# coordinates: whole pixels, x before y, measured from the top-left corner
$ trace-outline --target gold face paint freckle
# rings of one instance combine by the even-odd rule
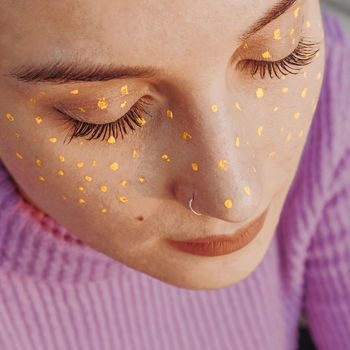
[[[84,113],[85,112],[87,111],[82,107],[78,107],[78,110]]]
[[[124,95],[128,95],[128,87],[129,86],[125,85],[121,87],[121,95],[123,96]]]
[[[36,99],[34,98],[30,98],[29,101],[34,104],[36,103]]]
[[[300,139],[303,135],[303,130],[301,130],[298,135],[298,136]]]
[[[192,163],[191,166],[192,166],[192,170],[194,171],[198,171],[198,167],[199,168],[197,163]]]
[[[222,170],[227,171],[226,165],[227,166],[229,164],[228,161],[224,160],[220,160],[218,163],[218,167]]]
[[[44,182],[45,181],[44,177],[40,176],[38,176],[38,178],[39,180]]]
[[[273,111],[275,112],[278,111],[278,107],[276,106]]]
[[[240,144],[240,142],[239,137],[236,137],[236,147],[239,148]]]
[[[257,172],[255,167],[252,168],[252,169],[255,174]]]
[[[246,186],[245,188],[244,186],[244,192],[245,190],[246,194],[250,196],[251,194],[251,192],[250,187]]]
[[[63,155],[59,155],[59,159],[62,163],[63,161],[64,163],[65,159]]]
[[[36,162],[37,166],[41,167],[42,165],[41,160],[40,159],[36,159]]]
[[[259,99],[263,97],[264,96],[264,92],[262,88],[258,88],[256,91],[256,95],[258,99],[259,97]]]
[[[138,156],[137,152],[138,151],[134,150],[133,151],[132,157],[135,158]]]
[[[104,97],[100,98],[98,98],[97,106],[102,110],[103,110],[108,108],[108,103],[107,105],[106,98]]]
[[[85,180],[89,182],[93,181],[92,180],[92,177],[90,176],[85,176]]]
[[[37,124],[40,124],[42,122],[42,118],[39,116],[38,116],[34,118]]]
[[[114,171],[118,170],[119,168],[119,164],[116,162],[114,162],[110,164],[110,169]]]
[[[262,135],[263,127],[264,126],[260,126],[258,129],[258,135],[261,136]]]
[[[224,202],[225,207],[229,209],[232,208],[232,201],[228,199]]]
[[[146,124],[146,120],[142,117],[137,117],[139,118],[136,118],[137,123],[141,125],[142,126]]]
[[[246,42],[243,47],[244,49],[248,49],[248,44]]]
[[[295,31],[294,27],[293,29],[292,27],[290,34],[290,36],[294,36],[293,35]]]
[[[52,143],[56,143],[57,141],[57,139],[55,138],[51,138],[48,140]]]
[[[18,138],[21,136],[16,132],[15,131],[15,136]]]
[[[212,105],[211,109],[212,109],[213,112],[217,112],[218,108],[218,106],[216,105]]]
[[[298,112],[294,114],[294,117],[296,120],[299,119],[300,115],[300,113]]]
[[[140,183],[144,183],[145,182],[145,178],[141,177],[139,177],[138,180]]]
[[[275,29],[274,32],[273,39],[276,40],[281,40],[280,29]]]
[[[101,211],[101,213],[106,213],[107,211],[107,209],[106,208],[102,208]]]
[[[287,93],[289,89],[287,87],[283,87],[285,88],[282,88],[282,92],[285,93]]]
[[[322,75],[321,73],[322,72],[318,73],[317,78],[317,80],[320,80]]]
[[[121,103],[120,107],[123,108],[126,106],[127,102],[128,101],[125,101]]]
[[[58,170],[58,174],[62,176],[64,175],[64,174],[63,170]]]
[[[173,119],[173,112],[172,111],[168,109],[167,112],[167,117],[171,119]]]
[[[270,152],[269,155],[270,159],[271,158],[275,157],[276,153],[277,152]]]
[[[300,8],[299,6],[294,12],[294,17],[297,18],[299,14]]]
[[[15,120],[13,116],[9,113],[6,113],[6,116],[9,121],[13,122]]]
[[[79,186],[79,191],[83,193],[86,193],[86,190],[83,188],[85,187]]]
[[[81,198],[79,198],[79,203],[83,204],[84,202],[85,204],[85,200]]]
[[[242,110],[238,102],[235,103],[236,108],[240,111],[242,111]]]
[[[107,190],[107,186],[104,185],[100,187],[100,189],[102,192],[106,192]]]
[[[92,165],[94,168],[96,165],[96,160],[93,160]]]
[[[37,142],[37,139],[32,139],[32,142],[35,143]]]
[[[121,185],[124,189],[126,187],[127,183],[127,182],[128,181],[125,180],[121,181]]]
[[[75,165],[79,168],[82,168],[84,166],[84,162],[79,162]]]
[[[287,139],[287,141],[290,141],[291,137],[291,134],[288,134]]]
[[[39,94],[44,95],[46,95],[46,92],[44,91],[39,91]]]
[[[168,155],[164,154],[162,155],[162,159],[167,160],[165,161],[170,162],[170,157],[169,159]]]
[[[310,21],[307,21],[306,24],[306,28],[310,28],[311,26],[311,25]]]
[[[183,138],[183,139],[187,140],[192,139],[192,137],[188,132],[184,131],[182,136]]]
[[[269,51],[264,51],[266,52],[262,53],[262,57],[266,59],[268,59],[272,58],[272,57]]]
[[[126,197],[122,196],[121,195],[120,200],[122,203],[126,203],[128,200]]]
[[[66,200],[67,198],[68,197],[62,194],[61,197],[63,200]]]
[[[71,90],[70,93],[70,94],[75,95],[77,95],[79,93],[78,89],[73,89],[75,90]]]
[[[23,159],[23,157],[20,153],[16,152],[16,156],[21,159]]]
[[[108,139],[107,141],[109,144],[113,144],[116,143],[116,140],[112,134]]]

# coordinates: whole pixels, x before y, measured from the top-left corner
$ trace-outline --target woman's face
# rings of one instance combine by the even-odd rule
[[[0,7],[1,17],[0,156],[24,197],[51,216],[91,247],[129,266],[170,284],[189,289],[218,289],[237,283],[254,271],[266,253],[274,234],[284,202],[295,175],[308,134],[320,92],[325,52],[319,0],[286,1],[269,23],[261,19],[272,9],[277,9],[278,0],[221,0],[213,5],[213,1],[111,1],[48,1],[14,2],[7,0]],[[199,256],[179,251],[166,243],[166,239],[183,240],[222,234],[232,234],[268,209],[264,225],[256,238],[245,247],[233,253],[219,256]],[[118,73],[127,66],[134,67],[133,76]],[[193,209],[203,215],[197,217],[189,208],[189,201],[194,193]],[[81,122],[110,125],[89,128]],[[76,136],[69,142],[74,129],[76,119]]]

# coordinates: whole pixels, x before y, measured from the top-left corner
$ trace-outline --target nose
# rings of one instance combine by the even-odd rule
[[[259,167],[255,164],[254,149],[243,135],[247,135],[247,122],[239,117],[234,109],[227,102],[220,105],[212,106],[205,106],[196,111],[196,123],[189,122],[193,116],[186,114],[186,123],[190,129],[191,141],[182,146],[181,164],[174,180],[173,191],[175,197],[186,209],[190,210],[189,202],[192,198],[191,206],[194,211],[201,214],[230,222],[239,222],[244,221],[257,215],[257,211],[262,198],[261,178],[255,169]],[[245,141],[240,143],[240,136]]]

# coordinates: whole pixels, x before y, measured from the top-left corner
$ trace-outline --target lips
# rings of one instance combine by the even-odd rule
[[[237,231],[232,235],[218,235],[194,239],[196,240],[177,241],[166,239],[167,242],[172,246],[184,252],[202,256],[216,256],[229,254],[241,249],[250,243],[258,234],[263,227],[268,210],[268,207],[263,213],[252,222]]]

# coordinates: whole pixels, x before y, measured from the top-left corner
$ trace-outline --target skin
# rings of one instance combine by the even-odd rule
[[[255,1],[251,0],[219,1],[214,6],[208,1],[147,1],[147,6],[141,1],[35,1],[29,2],[3,1],[0,7],[1,52],[0,71],[2,82],[0,86],[0,157],[14,179],[22,196],[30,203],[51,216],[89,246],[135,269],[174,286],[191,289],[218,289],[238,283],[248,277],[260,264],[272,241],[282,208],[298,167],[312,121],[322,82],[325,53],[320,9],[318,0],[299,1],[290,10],[247,40],[245,47],[238,37],[274,4],[273,0]],[[165,72],[153,78],[112,80],[103,82],[56,84],[20,82],[7,75],[14,66],[28,62],[44,63],[49,57],[69,61],[79,57],[95,63],[156,66]],[[69,144],[62,143],[69,130],[63,128],[57,112],[52,107],[60,103],[69,108],[83,107],[89,121],[95,123],[111,122],[122,116],[139,98],[149,95],[152,103],[148,111],[153,117],[145,116],[146,125],[112,144],[105,141],[76,138]],[[254,77],[231,66],[230,61],[260,57],[281,59],[294,51],[293,38],[299,42],[301,30],[310,38],[321,43],[319,55],[297,75],[288,75],[284,80]],[[264,225],[256,239],[243,249],[224,256],[204,257],[183,253],[165,244],[164,238],[182,240],[218,234],[232,234],[260,215],[268,206],[269,210]],[[194,192],[195,196],[192,206],[201,216],[193,215],[188,206]],[[98,97],[108,102],[108,108],[98,108]],[[121,97],[121,88],[127,84],[129,94]],[[109,165],[118,162],[118,170],[112,170]],[[43,119],[39,124],[35,119],[38,115]],[[127,100],[124,109],[119,105]],[[100,186],[108,186],[104,193]],[[119,200],[123,195],[127,202]]]

